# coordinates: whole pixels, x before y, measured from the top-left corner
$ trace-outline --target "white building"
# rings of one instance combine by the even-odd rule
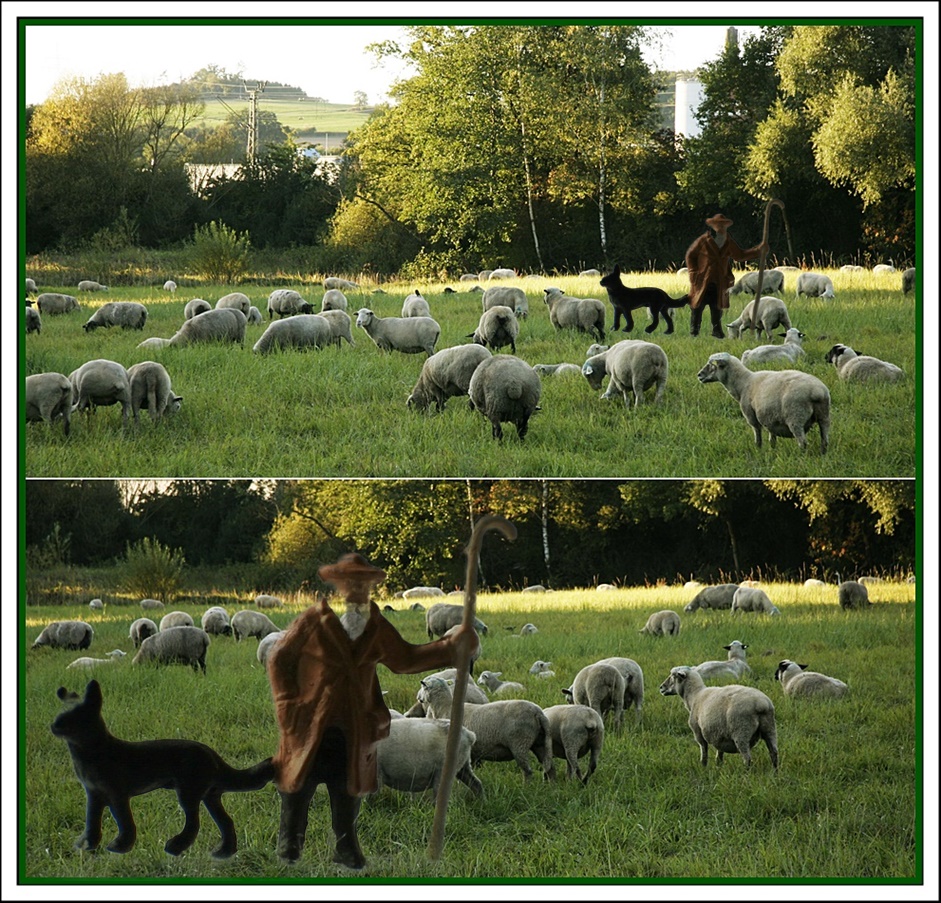
[[[674,131],[677,135],[683,135],[687,137],[698,137],[701,133],[701,124],[697,116],[699,108],[704,98],[704,91],[702,83],[696,79],[684,78],[677,78],[675,86]]]

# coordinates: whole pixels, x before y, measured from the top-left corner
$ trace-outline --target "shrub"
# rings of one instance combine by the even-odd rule
[[[248,271],[249,265],[250,240],[247,231],[240,234],[223,223],[214,221],[202,227],[196,226],[190,254],[190,264],[193,270],[210,282],[226,284],[236,284]]]
[[[181,577],[185,562],[182,551],[165,546],[155,539],[145,537],[134,545],[128,544],[127,548],[122,586],[127,591],[142,597],[157,598],[169,605],[174,601],[180,591]]]

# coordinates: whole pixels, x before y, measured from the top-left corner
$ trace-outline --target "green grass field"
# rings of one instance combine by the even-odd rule
[[[48,729],[59,708],[55,688],[84,689],[89,673],[64,670],[79,655],[129,649],[128,625],[142,613],[136,605],[108,604],[102,612],[89,612],[85,604],[24,609],[25,706],[21,812],[25,823],[20,881],[340,881],[521,879],[533,882],[594,881],[648,883],[749,881],[790,882],[915,883],[920,868],[917,602],[914,585],[892,582],[869,587],[875,604],[864,612],[843,612],[836,603],[836,589],[775,583],[764,587],[783,614],[733,616],[727,611],[682,613],[694,591],[675,586],[479,596],[478,615],[489,625],[476,671],[494,670],[527,686],[526,697],[545,707],[563,702],[561,691],[584,664],[613,655],[632,657],[644,670],[646,695],[641,723],[628,714],[620,733],[608,726],[599,768],[587,786],[565,779],[564,762],[557,759],[558,781],[524,780],[515,763],[482,763],[476,770],[486,794],[478,801],[460,784],[452,795],[443,857],[432,863],[425,852],[434,813],[432,797],[383,790],[363,803],[359,831],[369,865],[361,876],[332,865],[328,805],[322,787],[315,795],[304,855],[293,867],[280,863],[275,852],[280,803],[275,787],[225,796],[237,827],[240,851],[224,863],[209,858],[219,834],[208,817],[193,848],[178,859],[163,853],[164,841],[179,830],[181,815],[172,792],[157,791],[133,800],[139,842],[129,855],[76,853],[71,846],[83,829],[85,799],[64,745]],[[257,641],[216,637],[210,646],[206,676],[181,666],[132,666],[129,659],[94,671],[104,689],[104,717],[115,735],[127,739],[182,737],[206,741],[239,768],[273,754],[279,739],[266,675],[256,660]],[[723,646],[735,638],[747,644],[753,676],[742,681],[763,690],[775,703],[781,764],[775,775],[763,744],[756,748],[750,774],[736,754],[703,770],[681,699],[656,692],[672,666],[725,657]],[[851,688],[845,700],[825,702],[785,698],[772,673],[784,657],[845,680]],[[93,624],[96,636],[88,652],[28,648],[45,622],[79,617]],[[404,712],[414,701],[419,676],[393,674],[379,667],[388,706]],[[649,614],[664,607],[682,612],[681,635],[657,639],[638,634]],[[423,613],[403,610],[386,615],[408,641],[425,642]],[[309,601],[293,596],[271,618],[284,627]],[[538,681],[527,672],[535,659],[551,660],[556,677]],[[198,618],[206,606],[188,603],[176,606]],[[114,822],[105,814],[104,842],[115,836]],[[526,621],[539,627],[536,635],[516,636]]]
[[[30,477],[442,477],[914,477],[916,470],[916,388],[918,380],[915,302],[900,291],[900,278],[833,272],[836,300],[794,298],[794,273],[786,277],[785,296],[792,320],[806,335],[800,368],[819,377],[830,389],[832,400],[830,451],[822,457],[816,427],[804,452],[789,438],[759,450],[737,404],[720,384],[701,385],[695,377],[711,353],[721,349],[738,355],[755,340],[712,339],[707,326],[698,338],[689,336],[689,309],[676,312],[676,333],[643,334],[647,314],[641,311],[631,336],[659,343],[668,355],[671,370],[663,404],[628,410],[619,401],[603,401],[578,374],[544,379],[540,406],[523,443],[509,424],[503,442],[493,441],[489,423],[462,398],[453,398],[443,413],[422,415],[406,409],[405,401],[421,371],[424,355],[382,354],[362,329],[353,326],[355,346],[258,356],[250,351],[266,324],[248,326],[245,345],[138,349],[144,337],[170,337],[183,321],[183,304],[197,294],[213,303],[238,285],[180,289],[174,296],[157,289],[136,286],[81,296],[82,310],[44,320],[42,333],[25,337],[25,373],[70,372],[89,359],[106,358],[127,366],[149,358],[164,363],[183,402],[183,411],[160,425],[148,421],[122,432],[118,407],[101,408],[92,416],[74,417],[71,438],[41,423],[28,424],[25,433],[26,474]],[[609,329],[612,310],[595,278],[555,276],[514,280],[527,291],[531,315],[521,325],[516,354],[529,363],[583,362],[591,336],[552,328],[541,291],[552,283],[577,296],[606,299]],[[445,283],[383,285],[384,295],[368,284],[348,297],[351,315],[368,306],[381,316],[399,316],[405,295],[421,289],[442,329],[438,349],[468,342],[482,312],[479,293],[444,294]],[[908,376],[902,384],[869,386],[842,383],[823,356],[836,341],[900,365]],[[100,330],[87,334],[80,328],[94,308],[110,299],[145,302],[150,315],[143,331]],[[659,285],[676,298],[687,290],[683,278],[670,274],[626,274],[627,285]],[[310,277],[298,276],[294,286],[319,310],[323,290]],[[252,285],[240,287],[264,313],[270,287]],[[750,298],[738,295],[724,321],[734,318]],[[609,342],[628,336],[608,332]],[[54,289],[78,294],[67,286]]]

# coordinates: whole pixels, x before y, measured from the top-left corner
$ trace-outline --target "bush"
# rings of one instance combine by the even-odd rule
[[[225,284],[236,284],[247,274],[249,267],[250,240],[247,232],[239,234],[223,223],[214,221],[204,226],[196,227],[190,253],[190,267],[210,282]]]
[[[163,545],[157,540],[145,537],[134,545],[128,544],[127,548],[122,585],[123,589],[140,597],[156,598],[169,605],[175,600],[180,590],[182,572],[186,562],[180,549],[172,549]]]

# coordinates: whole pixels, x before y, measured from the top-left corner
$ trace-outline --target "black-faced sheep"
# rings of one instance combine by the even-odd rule
[[[103,359],[97,359],[85,363],[69,375],[72,388],[73,412],[85,410],[92,411],[98,406],[106,406],[120,404],[122,409],[122,423],[126,426],[131,406],[130,384],[127,372],[123,366],[116,362]]]
[[[530,418],[537,409],[541,393],[541,381],[530,365],[513,356],[500,354],[483,361],[474,371],[468,387],[471,409],[478,411],[491,422],[493,438],[499,440],[503,438],[502,422],[514,423],[521,441],[526,436]]]
[[[223,607],[215,606],[206,610],[201,617],[201,626],[204,631],[211,635],[231,635],[232,631],[230,620],[228,613]]]
[[[348,300],[344,292],[337,288],[333,288],[326,291],[321,301],[321,313],[333,310],[346,312],[348,309]]]
[[[580,299],[565,295],[560,288],[551,287],[544,290],[544,302],[548,305],[550,321],[556,329],[573,329],[589,333],[597,333],[600,342],[604,342],[605,306],[599,299]]]
[[[267,311],[270,320],[276,312],[280,318],[297,314],[308,314],[313,312],[313,308],[297,291],[284,289],[273,290],[269,296],[267,304]]]
[[[64,435],[69,436],[72,407],[73,390],[71,382],[64,374],[53,372],[28,375],[25,380],[25,405],[27,422],[43,421],[50,424],[61,417],[64,423]]]
[[[139,648],[142,642],[149,637],[158,634],[158,625],[152,620],[144,616],[133,621],[130,625],[129,636],[135,648]]]
[[[785,696],[799,697],[842,698],[848,691],[848,685],[842,681],[818,672],[807,671],[807,665],[801,664],[788,660],[781,660],[773,677],[781,682]]]
[[[42,320],[39,311],[27,306],[25,309],[25,326],[26,334],[36,333],[40,334],[42,330]]]
[[[87,649],[90,645],[94,635],[94,630],[90,624],[77,620],[53,621],[46,625],[32,644],[32,648],[47,646],[51,648],[70,649],[68,650]]]
[[[139,422],[139,411],[143,409],[147,410],[152,421],[156,422],[166,414],[177,413],[180,409],[183,398],[172,391],[169,373],[162,364],[152,361],[145,361],[131,366],[127,371],[131,395],[131,410],[135,422]]]
[[[401,318],[389,317],[381,318],[368,308],[363,308],[358,311],[356,325],[363,328],[381,351],[397,351],[408,354],[415,353],[424,353],[430,357],[435,351],[435,346],[440,335],[440,325],[430,317],[411,317]]]
[[[433,403],[438,411],[444,411],[448,398],[467,395],[471,377],[479,364],[493,355],[484,346],[473,343],[440,350],[426,359],[423,364],[418,380],[406,402],[408,407],[423,412]]]
[[[201,298],[193,298],[184,305],[184,319],[187,320],[213,309],[209,302]]]
[[[830,348],[826,355],[826,361],[834,365],[840,379],[855,382],[896,382],[904,379],[905,375],[903,370],[896,365],[868,355],[860,355],[847,345],[837,344]]]
[[[135,329],[142,330],[146,322],[148,314],[147,308],[142,304],[135,302],[108,302],[97,309],[82,327],[87,332],[92,332],[98,328],[108,328],[119,326],[124,329]]]
[[[194,671],[202,670],[206,674],[206,653],[210,644],[210,637],[205,631],[194,626],[178,626],[161,630],[155,635],[143,640],[131,664],[135,665],[150,662],[161,664],[181,664],[190,665]]]

